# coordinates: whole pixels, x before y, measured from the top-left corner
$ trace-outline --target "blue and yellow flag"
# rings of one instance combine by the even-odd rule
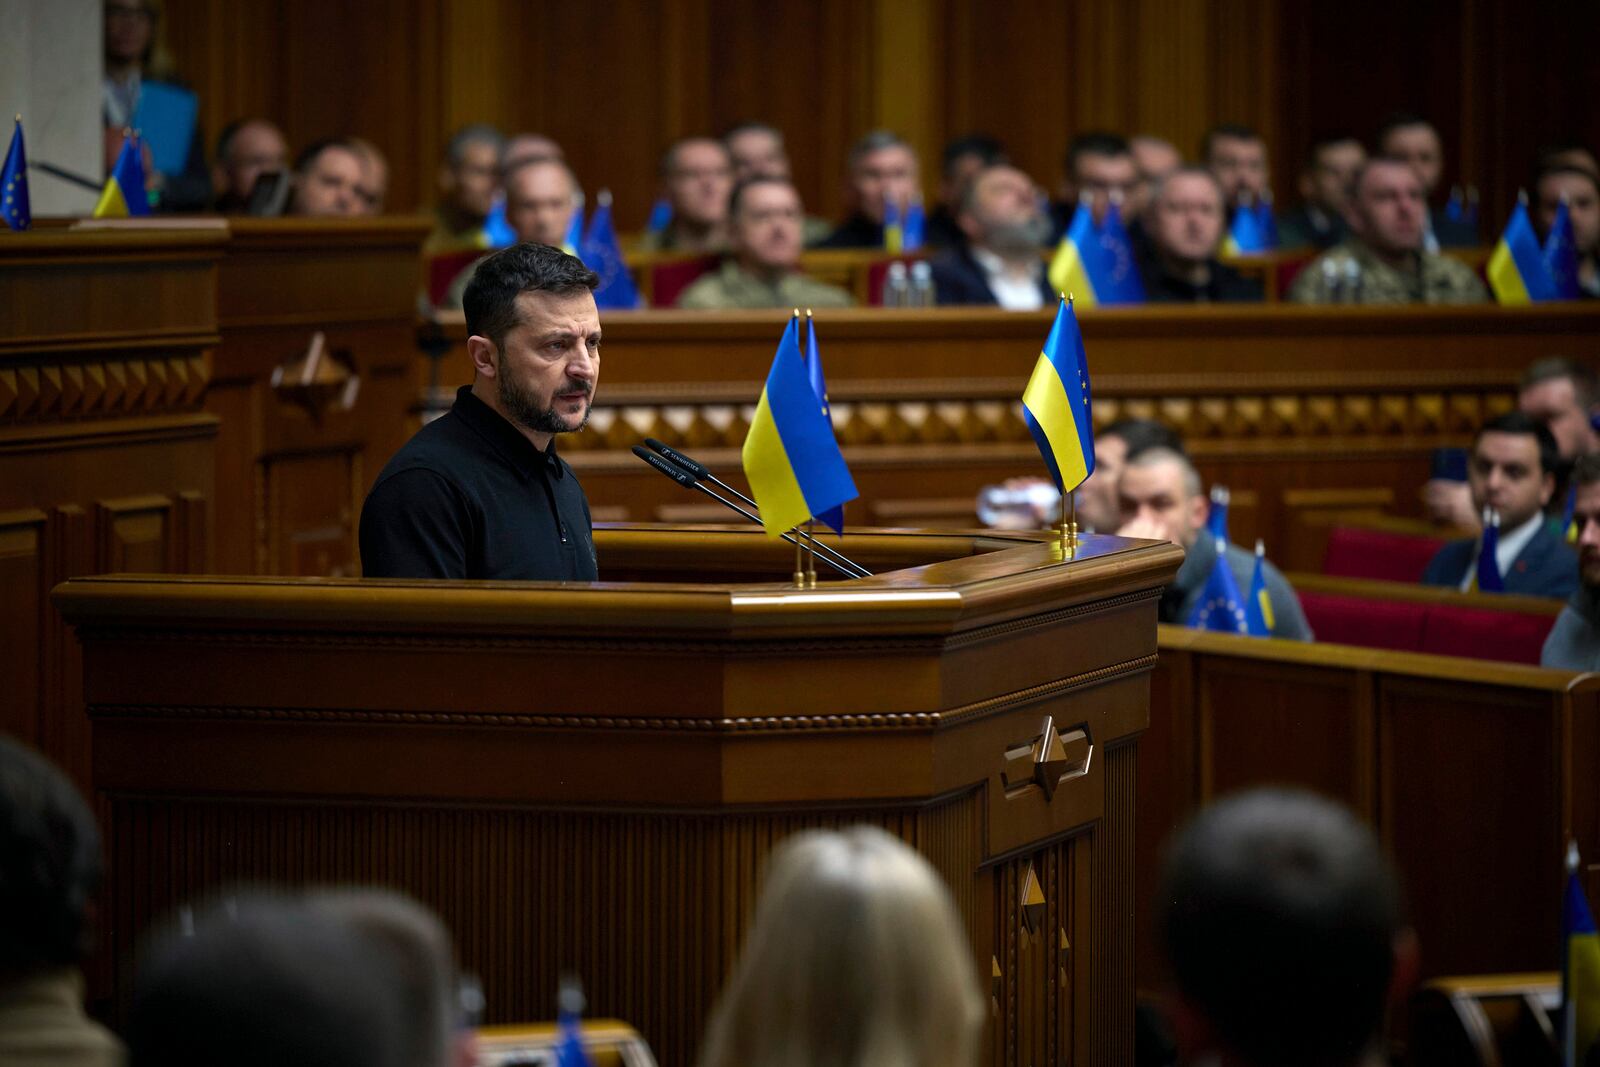
[[[1214,563],[1195,609],[1188,621],[1188,625],[1193,628],[1229,633],[1246,634],[1250,633],[1246,606],[1227,557],[1227,542],[1216,538]]]
[[[664,231],[671,224],[673,217],[673,208],[670,199],[660,196],[653,205],[645,227],[647,233],[658,234]]]
[[[577,256],[582,243],[583,237],[585,214],[585,202],[582,194],[578,192],[575,196],[572,216],[561,246],[562,250],[571,255]]]
[[[1600,937],[1578,876],[1578,858],[1575,844],[1569,844],[1567,860],[1568,872],[1564,896],[1562,924],[1564,959],[1562,990],[1564,1033],[1564,1062],[1571,1067],[1584,1063],[1588,1052],[1600,1036]]]
[[[901,225],[901,252],[907,253],[921,249],[925,242],[925,228],[926,222],[924,206],[920,193],[916,193],[912,198],[906,209]]]
[[[1275,621],[1265,577],[1264,543],[1258,539],[1256,543],[1254,568],[1245,607],[1246,619],[1246,632],[1251,636],[1272,637]]]
[[[1576,544],[1579,533],[1579,527],[1575,519],[1576,497],[1577,482],[1572,481],[1565,501],[1560,528],[1563,536],[1567,543]]]
[[[579,258],[601,278],[594,294],[597,307],[611,309],[632,309],[640,306],[640,298],[632,277],[628,270],[612,221],[611,209],[612,199],[609,190],[600,190],[597,207],[590,219],[587,231],[580,247]]]
[[[1088,307],[1094,307],[1101,301],[1094,284],[1090,263],[1099,253],[1098,241],[1089,206],[1085,199],[1081,199],[1066,230],[1063,234],[1048,269],[1047,275],[1052,288],[1059,292],[1072,294],[1075,302],[1080,300]]]
[[[1503,305],[1522,305],[1556,299],[1555,285],[1527,213],[1526,195],[1522,194],[1488,262],[1487,275],[1499,303]]]
[[[474,243],[480,248],[505,248],[517,243],[516,233],[507,219],[505,194],[502,192],[495,197],[483,228],[477,234]]]
[[[4,163],[0,168],[0,218],[11,230],[22,231],[31,227],[31,210],[24,142],[20,115],[17,115],[13,136]]]
[[[1498,513],[1486,509],[1483,515],[1483,525],[1478,554],[1472,578],[1468,585],[1468,591],[1493,592],[1504,592],[1505,588],[1497,557],[1500,520]]]
[[[1257,254],[1272,250],[1274,244],[1269,227],[1276,227],[1272,220],[1270,205],[1266,205],[1265,217],[1262,210],[1265,201],[1256,203],[1241,202],[1234,211],[1227,234],[1223,240],[1222,255],[1229,257]]]
[[[1229,540],[1228,515],[1231,493],[1226,486],[1218,484],[1212,487],[1209,495],[1210,503],[1206,527],[1211,537]]]
[[[815,396],[821,405],[824,416],[828,419],[830,432],[832,428],[831,416],[824,373],[819,351],[814,320],[808,308],[806,322],[806,343],[804,356],[808,378]],[[842,535],[844,520],[842,503],[816,514],[815,519]]]
[[[819,517],[859,496],[838,446],[830,420],[813,387],[799,345],[798,315],[786,327],[742,449],[742,464],[768,536],[777,537],[812,518]]]
[[[891,255],[900,255],[904,250],[904,227],[898,202],[891,197],[886,197],[884,203],[884,219],[883,230],[884,250]]]
[[[94,218],[142,216],[150,214],[150,205],[146,187],[145,175],[138,138],[130,132],[125,134],[123,144],[93,214]]]
[[[1097,233],[1100,254],[1089,262],[1095,297],[1099,305],[1144,303],[1146,296],[1129,235],[1121,221],[1119,205],[1114,201],[1108,207],[1106,216]]]
[[[1574,229],[1571,221],[1567,197],[1563,195],[1554,221],[1542,249],[1542,254],[1551,277],[1556,300],[1579,300],[1582,295],[1579,279],[1579,260]]]
[[[1023,394],[1023,417],[1063,498],[1083,482],[1095,468],[1090,387],[1082,338],[1072,304],[1063,298],[1058,306],[1058,313]]]

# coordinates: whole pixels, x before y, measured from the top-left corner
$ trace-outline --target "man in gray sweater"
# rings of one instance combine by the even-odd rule
[[[1591,453],[1577,458],[1571,477],[1576,488],[1573,523],[1576,527],[1580,585],[1560,614],[1543,647],[1541,661],[1542,666],[1585,671],[1600,671],[1600,453]]]

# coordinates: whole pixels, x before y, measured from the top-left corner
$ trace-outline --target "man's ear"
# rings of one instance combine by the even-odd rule
[[[497,347],[493,341],[483,336],[474,334],[467,338],[468,351],[475,374],[490,379],[497,377],[498,373],[499,353]]]
[[[1202,493],[1191,497],[1189,505],[1191,510],[1190,519],[1191,528],[1196,531],[1204,530],[1209,519],[1211,505],[1207,496]]]

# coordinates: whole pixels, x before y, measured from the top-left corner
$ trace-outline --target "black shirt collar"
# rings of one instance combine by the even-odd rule
[[[564,474],[564,465],[557,455],[556,440],[553,435],[548,449],[541,451],[509,421],[475,395],[470,384],[459,388],[451,411],[478,434],[525,480],[543,472],[560,479]]]

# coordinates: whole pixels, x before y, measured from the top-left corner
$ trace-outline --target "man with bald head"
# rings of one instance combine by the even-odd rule
[[[1461,304],[1487,301],[1488,292],[1476,273],[1461,262],[1424,249],[1427,208],[1424,185],[1412,164],[1399,160],[1378,157],[1365,163],[1354,176],[1346,217],[1350,233],[1345,240],[1311,262],[1299,274],[1289,292],[1289,300],[1299,303],[1412,304]]]
[[[511,169],[505,176],[506,219],[520,242],[560,247],[565,240],[578,204],[579,186],[570,168],[560,159],[545,157],[524,162]],[[439,307],[452,310],[462,308],[464,296],[481,258],[457,274]]]
[[[287,143],[280,130],[266,119],[251,118],[229,123],[218,138],[212,173],[212,187],[217,196],[216,209],[221,214],[241,214],[246,212],[256,184],[262,175],[287,172],[289,159]]]
[[[672,221],[660,232],[643,234],[638,246],[642,250],[666,250],[697,254],[726,251],[728,244],[728,202],[734,183],[733,161],[727,149],[721,142],[709,137],[696,136],[682,139],[674,143],[663,156],[660,170],[662,193],[672,207]]]
[[[988,305],[1013,310],[1036,310],[1054,306],[1057,297],[1049,285],[1039,248],[1050,239],[1050,220],[1041,208],[1037,188],[1026,174],[1007,164],[981,169],[966,185],[956,220],[966,241],[937,256],[931,263],[937,301],[941,305]]]

